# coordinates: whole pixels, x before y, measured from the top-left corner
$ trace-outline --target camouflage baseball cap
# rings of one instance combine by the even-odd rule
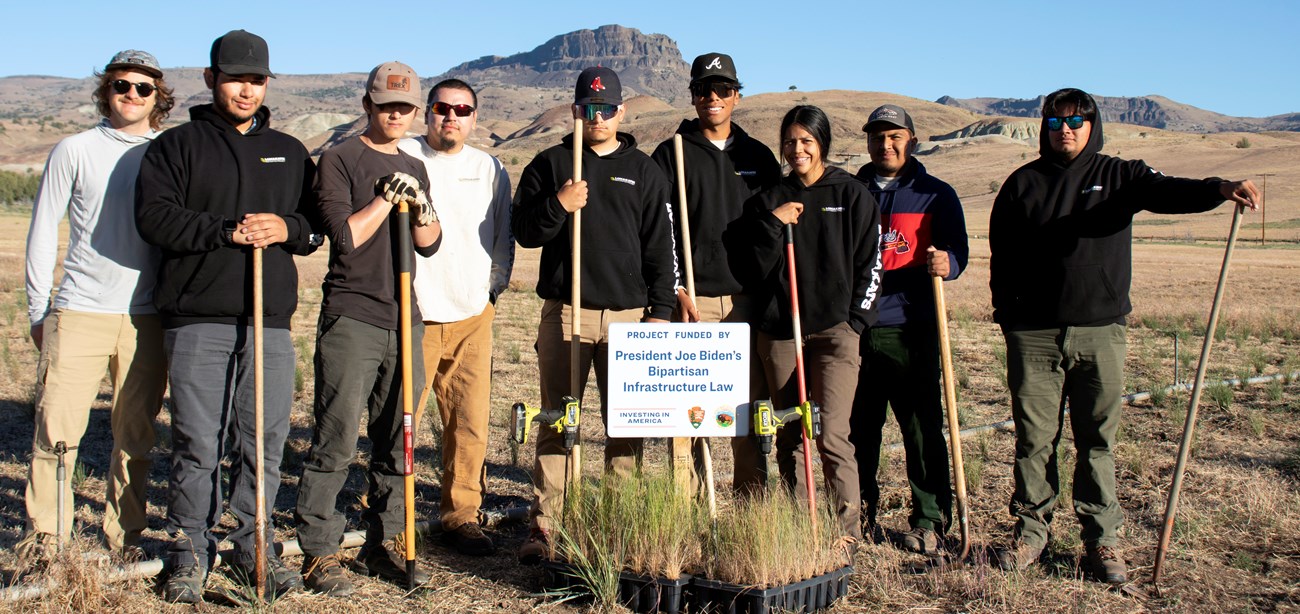
[[[143,71],[156,78],[161,78],[163,73],[155,57],[151,54],[138,50],[131,49],[118,52],[105,67],[104,72],[119,69],[134,69]]]

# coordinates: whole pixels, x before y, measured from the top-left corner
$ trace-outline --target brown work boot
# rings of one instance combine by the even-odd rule
[[[1127,582],[1127,568],[1121,554],[1117,549],[1108,546],[1088,545],[1086,549],[1086,562],[1088,571],[1097,580],[1110,584],[1121,584]]]
[[[312,591],[330,596],[341,597],[349,596],[354,592],[355,588],[346,571],[340,563],[337,553],[320,557],[304,556],[301,573],[305,587]]]
[[[20,573],[35,571],[46,567],[55,557],[58,550],[57,537],[52,534],[29,530],[14,547],[14,552],[17,557]]]
[[[531,528],[528,539],[520,548],[518,552],[518,559],[521,564],[530,565],[540,564],[543,559],[548,559],[552,557],[552,549],[549,533],[543,529]]]
[[[1000,569],[1009,571],[1023,569],[1029,565],[1038,561],[1044,550],[1044,546],[1034,546],[1020,540],[1016,540],[1007,548],[998,549],[995,554],[994,564]]]
[[[926,555],[934,555],[938,553],[938,537],[935,531],[931,529],[922,527],[915,527],[901,535],[899,545],[901,549],[911,552]]]
[[[414,569],[413,577],[408,577],[405,555],[388,545],[403,543],[393,540],[380,544],[370,544],[363,546],[354,565],[355,569],[371,577],[377,577],[389,582],[402,586],[413,580],[414,586],[420,586],[428,583],[431,579],[431,574],[425,569],[417,565]]]
[[[443,544],[461,554],[471,556],[486,556],[495,553],[495,547],[491,539],[484,534],[478,522],[470,521],[449,530],[444,530],[442,537]]]

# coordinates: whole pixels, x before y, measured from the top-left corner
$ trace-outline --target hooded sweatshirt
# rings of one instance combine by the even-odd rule
[[[667,320],[676,304],[677,274],[668,181],[650,157],[636,149],[635,139],[629,134],[618,132],[619,149],[602,157],[586,146],[582,156],[583,176],[588,185],[588,198],[582,214],[581,296],[583,308],[622,310],[648,307],[648,316]],[[523,170],[515,196],[512,228],[519,244],[526,248],[542,247],[537,293],[540,297],[568,303],[571,299],[571,219],[557,197],[558,188],[573,177],[571,134],[560,143],[542,152]]]
[[[1040,157],[1015,170],[998,193],[990,217],[990,282],[995,321],[1004,327],[1025,328],[1072,326],[1097,326],[1123,322],[1130,309],[1132,216],[1143,209],[1159,213],[1190,213],[1211,210],[1224,200],[1219,191],[1220,178],[1197,180],[1165,176],[1139,160],[1129,161],[1099,153],[1104,141],[1101,118],[1092,120],[1089,140],[1078,156],[1069,161],[1052,149],[1045,120],[1040,129]]]
[[[856,176],[865,183],[880,205],[882,229],[881,248],[884,273],[876,326],[897,327],[913,322],[921,322],[932,327],[935,319],[934,292],[927,270],[929,246],[948,253],[950,273],[946,280],[956,279],[966,267],[969,253],[963,210],[955,191],[946,183],[930,175],[919,161],[912,157],[906,164],[897,182],[886,188],[879,187],[875,180],[876,172],[873,164],[864,165]]]
[[[162,133],[149,147],[141,164],[136,195],[136,222],[142,238],[163,250],[154,301],[166,329],[197,323],[247,324],[252,310],[251,249],[225,241],[224,221],[237,221],[248,213],[274,213],[285,220],[288,239],[265,249],[263,260],[264,325],[273,328],[287,328],[296,309],[298,274],[292,255],[308,255],[316,249],[310,242],[314,166],[304,146],[296,138],[269,128],[270,110],[261,106],[248,133],[240,133],[208,104],[190,109],[191,121]]]
[[[754,326],[776,339],[793,339],[788,269],[785,244],[784,225],[771,212],[780,205],[789,202],[801,202],[805,207],[793,229],[800,312],[801,334],[807,335],[823,331],[847,321],[858,334],[875,321],[875,305],[881,284],[880,239],[880,212],[867,187],[838,167],[827,167],[822,177],[809,187],[791,173],[777,185],[751,198],[745,205],[745,217],[728,231],[734,237],[747,237],[758,278],[758,304],[762,306]]]
[[[62,140],[50,153],[32,211],[26,254],[26,284],[30,322],[37,326],[51,309],[51,292],[58,249],[58,226],[65,214],[69,220],[69,236],[62,280],[52,308],[110,314],[155,314],[152,298],[160,250],[142,241],[135,225],[134,204],[136,177],[147,146],[157,133],[134,135],[115,130],[106,118],[94,128]]]
[[[741,282],[732,270],[727,247],[721,236],[728,225],[742,216],[744,202],[759,191],[773,186],[781,179],[780,166],[769,149],[733,123],[728,144],[721,150],[702,134],[697,120],[683,120],[676,133],[682,135],[689,227],[695,288],[698,296],[716,297],[737,294],[743,290]],[[651,157],[670,180],[676,182],[676,167],[673,140],[669,138],[657,147]],[[678,219],[676,241],[679,263],[685,264],[682,225]],[[670,198],[674,212],[680,214],[679,191],[673,187]]]

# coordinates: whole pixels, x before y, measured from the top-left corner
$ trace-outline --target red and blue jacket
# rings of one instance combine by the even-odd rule
[[[926,271],[927,249],[931,246],[949,253],[950,272],[946,280],[956,279],[967,266],[969,250],[963,211],[955,191],[946,183],[928,174],[922,164],[914,158],[908,161],[898,182],[888,189],[879,188],[875,180],[876,174],[872,164],[864,165],[855,176],[866,184],[879,205],[881,213],[881,254],[884,270],[881,296],[878,302],[877,327],[899,327],[913,322],[932,323],[936,319],[932,284]]]

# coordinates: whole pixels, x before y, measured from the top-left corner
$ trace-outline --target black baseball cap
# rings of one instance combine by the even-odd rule
[[[276,76],[269,70],[269,51],[266,41],[259,36],[241,29],[231,31],[213,41],[210,54],[210,68],[229,75],[251,74],[272,77]]]
[[[710,79],[724,81],[735,84],[739,83],[733,59],[729,55],[720,53],[708,53],[699,56],[693,61],[691,69],[691,85]]]
[[[574,103],[579,105],[594,104],[604,104],[621,105],[623,101],[620,81],[618,75],[610,68],[598,66],[587,68],[581,72],[575,86],[575,98]]]
[[[912,118],[901,106],[886,104],[875,109],[870,115],[868,121],[863,127],[863,132],[870,132],[874,124],[878,128],[888,127],[907,129],[915,136],[916,132]]]

